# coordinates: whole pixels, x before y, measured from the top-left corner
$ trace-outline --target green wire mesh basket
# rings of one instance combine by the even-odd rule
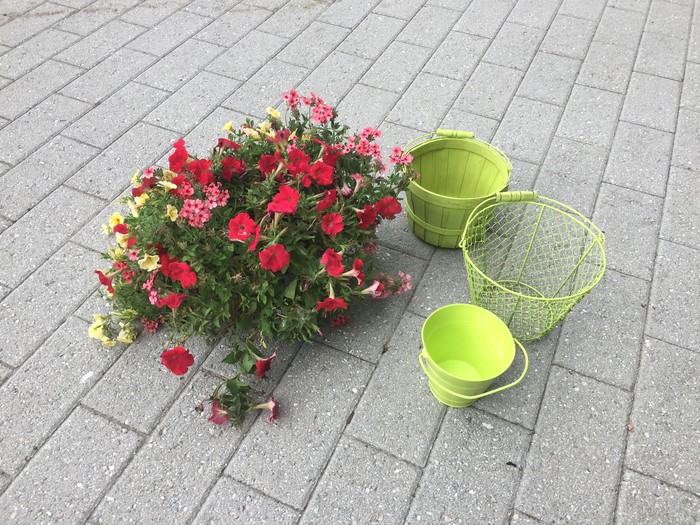
[[[552,329],[602,278],[606,267],[603,233],[588,219],[572,208],[530,191],[497,193],[477,206],[468,218],[460,243],[467,269],[472,303],[492,311],[506,323],[515,338],[526,341],[539,339]]]

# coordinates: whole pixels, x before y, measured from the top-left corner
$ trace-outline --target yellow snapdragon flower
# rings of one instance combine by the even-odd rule
[[[261,136],[260,135],[255,129],[251,128],[244,128],[243,131],[244,134],[253,140],[261,140]]]
[[[231,131],[233,127],[233,121],[230,121],[226,123],[222,129],[222,131]]]
[[[130,324],[120,323],[120,325],[122,328],[117,336],[116,341],[124,343],[129,344],[133,342],[136,338],[138,334]]]
[[[281,119],[281,115],[279,111],[274,108],[270,107],[269,107],[265,109],[267,113],[272,119],[279,120]]]
[[[178,216],[178,209],[174,206],[173,206],[169,204],[167,206],[166,212],[166,216],[168,216],[172,222],[176,221]]]
[[[108,221],[110,229],[114,229],[115,226],[124,222],[124,219],[119,212],[115,212],[109,217]]]
[[[149,271],[154,271],[160,267],[159,260],[159,255],[154,255],[146,254],[144,257],[138,260],[138,264],[141,269]]]

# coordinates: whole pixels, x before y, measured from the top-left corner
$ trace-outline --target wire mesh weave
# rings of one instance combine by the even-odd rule
[[[472,303],[492,311],[506,323],[515,338],[525,341],[539,339],[553,328],[601,279],[605,271],[604,235],[592,222],[572,208],[551,199],[539,196],[534,192],[502,192],[480,204],[469,217],[460,242],[467,269]]]

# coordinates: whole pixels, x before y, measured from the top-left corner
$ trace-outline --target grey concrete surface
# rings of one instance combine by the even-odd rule
[[[0,0],[0,229],[0,523],[143,524],[510,524],[560,523],[695,525],[700,522],[700,314],[700,0]],[[277,422],[250,414],[239,428],[217,427],[208,421],[207,396],[227,372],[223,345],[192,342],[196,366],[182,378],[175,377],[158,365],[164,334],[143,335],[133,344],[104,349],[86,336],[92,312],[105,311],[94,273],[106,244],[100,228],[126,190],[133,172],[165,161],[173,141],[184,136],[195,154],[205,155],[225,122],[264,116],[266,106],[279,107],[281,90],[314,91],[339,108],[341,119],[353,127],[380,126],[384,151],[442,127],[472,130],[504,151],[514,163],[510,189],[535,189],[590,216],[607,235],[608,274],[545,339],[527,344],[531,367],[522,384],[463,409],[446,408],[433,397],[417,360],[425,318],[442,305],[471,301],[461,250],[436,249],[413,236],[405,212],[380,228],[380,265],[413,274],[413,291],[403,296],[357,306],[351,323],[308,344],[281,344],[269,378],[254,385],[281,403]],[[514,381],[524,363],[519,355],[494,387]]]

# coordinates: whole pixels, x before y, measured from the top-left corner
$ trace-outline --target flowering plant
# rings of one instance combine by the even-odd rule
[[[88,334],[108,346],[136,339],[138,322],[148,332],[167,324],[170,339],[160,361],[177,376],[186,373],[195,360],[184,345],[187,338],[198,333],[214,339],[225,337],[231,350],[224,362],[237,365],[236,375],[218,386],[211,398],[213,423],[237,422],[248,409],[268,408],[276,418],[277,406],[274,396],[268,403],[254,404],[245,374],[265,375],[275,354],[267,358],[258,355],[267,338],[308,341],[319,332],[320,318],[328,318],[332,326],[341,326],[350,319],[344,313],[352,301],[368,297],[384,297],[410,289],[410,276],[401,274],[396,278],[378,273],[373,267],[377,225],[402,211],[397,197],[415,175],[411,156],[395,146],[390,157],[391,170],[382,162],[377,130],[369,127],[353,135],[336,120],[336,111],[316,95],[302,96],[293,90],[282,94],[287,106],[287,123],[276,109],[268,108],[268,118],[256,126],[249,120],[239,130],[227,123],[228,138],[219,138],[208,159],[192,157],[182,139],[175,142],[168,169],[149,168],[133,176],[131,195],[123,199],[131,211],[127,217],[114,213],[104,231],[115,236],[117,244],[101,255],[112,263],[109,269],[96,271],[114,310],[107,316],[96,315]]]

